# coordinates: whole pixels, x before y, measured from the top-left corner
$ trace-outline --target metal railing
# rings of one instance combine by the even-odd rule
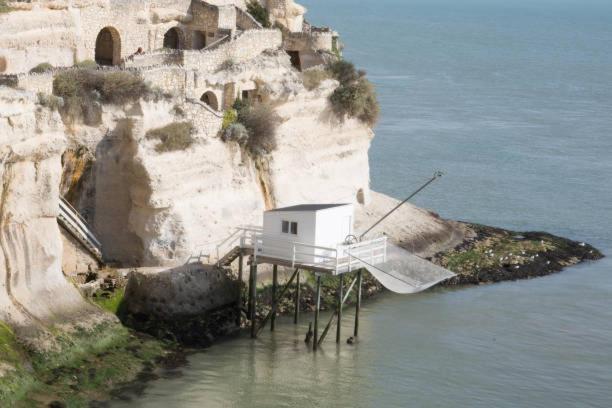
[[[328,270],[334,274],[350,272],[364,266],[364,262],[375,265],[386,261],[387,251],[387,238],[383,237],[353,244],[341,244],[336,247],[330,247],[318,246],[296,241],[291,241],[284,237],[265,235],[261,227],[242,227],[236,229],[232,234],[217,246],[217,261],[236,247],[252,249],[255,262],[258,257],[272,259],[277,259],[289,262],[293,268],[299,265]]]
[[[98,261],[102,262],[102,246],[101,244],[90,230],[86,222],[76,209],[73,208],[69,202],[62,197],[60,197],[59,205],[58,222],[76,239],[82,244],[95,256]]]

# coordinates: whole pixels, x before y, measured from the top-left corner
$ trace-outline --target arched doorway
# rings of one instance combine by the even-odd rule
[[[193,32],[192,41],[192,47],[194,50],[198,50],[202,49],[206,47],[206,33],[201,31],[195,31]]]
[[[121,57],[121,43],[119,33],[114,27],[104,27],[99,33],[96,39],[95,54],[95,61],[100,65],[116,65],[120,63]]]
[[[165,33],[163,43],[163,47],[169,49],[183,49],[183,34],[181,30],[177,27],[173,27]]]
[[[209,92],[204,93],[201,98],[200,100],[204,103],[208,105],[210,107],[215,110],[218,110],[219,107],[217,98],[215,94],[211,91],[207,91]]]

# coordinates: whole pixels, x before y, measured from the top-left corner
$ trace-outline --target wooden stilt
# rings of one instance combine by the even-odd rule
[[[268,321],[271,317],[277,311],[276,309],[278,305],[278,299],[274,307],[272,307],[270,311],[261,322],[261,323],[257,329],[257,335],[264,328]],[[277,299],[283,298],[286,293],[293,282],[298,273],[299,269],[296,269],[291,277],[287,283],[282,290]]]
[[[241,252],[239,256],[238,275],[238,280],[241,285],[242,285],[243,279],[243,255]]]
[[[339,277],[338,299],[337,304],[337,324],[336,339],[336,343],[340,343],[341,333],[342,310],[343,304],[343,276],[342,273]]]
[[[336,306],[336,309],[332,315],[331,315],[329,320],[319,340],[319,346],[321,346],[326,337],[331,326],[338,314],[338,309]],[[349,286],[342,300],[342,305],[346,302],[356,283],[358,279],[357,277],[356,277]]]
[[[239,292],[237,313],[238,311],[236,322],[237,326],[240,326],[241,322],[241,318],[243,303],[243,256],[242,251],[239,256],[238,275]]]
[[[249,257],[249,275],[247,293],[247,316],[249,320],[251,317],[252,293],[251,288],[252,288],[253,278],[253,268],[252,270],[253,262],[253,257]]]
[[[253,261],[251,265],[252,275],[252,279],[250,291],[251,303],[252,301],[251,308],[251,338],[255,338],[257,334],[256,329],[256,298],[257,276],[257,264]]]
[[[354,337],[358,337],[359,327],[359,317],[361,304],[362,290],[362,270],[360,269],[357,274],[357,295],[355,315],[354,333]]]
[[[318,323],[320,308],[320,303],[321,281],[321,276],[317,274],[316,300],[315,317],[314,322],[313,351],[316,351],[318,346]]]
[[[299,320],[300,306],[300,273],[298,270],[297,276],[295,297],[294,314],[294,324],[298,324]]]
[[[278,298],[277,300],[278,278],[278,267],[277,264],[273,265],[273,275],[272,296],[271,315],[270,326],[270,330],[273,331],[275,330],[275,324],[277,304]]]

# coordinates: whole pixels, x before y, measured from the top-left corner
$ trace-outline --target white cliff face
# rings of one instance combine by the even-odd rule
[[[275,204],[279,207],[308,202],[354,203],[359,204],[367,203],[369,196],[369,168],[368,153],[371,141],[374,135],[370,128],[355,119],[347,119],[341,122],[332,112],[328,100],[329,95],[338,83],[334,81],[326,81],[319,89],[312,92],[304,91],[278,107],[277,111],[283,120],[278,130],[278,148],[272,155],[270,166],[271,180],[274,190]]]
[[[2,182],[0,186],[0,320],[10,322],[16,327],[35,327],[41,330],[55,323],[67,323],[66,316],[70,316],[76,321],[89,314],[96,315],[98,310],[84,301],[74,286],[64,278],[61,267],[62,243],[56,218],[58,210],[59,184],[61,173],[60,155],[64,147],[65,141],[59,115],[36,106],[33,95],[0,87],[0,175]]]

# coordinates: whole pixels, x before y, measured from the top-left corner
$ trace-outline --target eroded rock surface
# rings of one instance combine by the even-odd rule
[[[41,108],[35,104],[33,95],[0,87],[0,176],[2,181],[0,191],[0,320],[11,323],[20,334],[34,341],[45,334],[47,328],[55,324],[93,324],[103,318],[96,308],[85,302],[76,289],[63,276],[61,267],[62,255],[62,243],[56,218],[58,210],[59,184],[61,173],[60,157],[65,141],[63,130],[57,114]]]

